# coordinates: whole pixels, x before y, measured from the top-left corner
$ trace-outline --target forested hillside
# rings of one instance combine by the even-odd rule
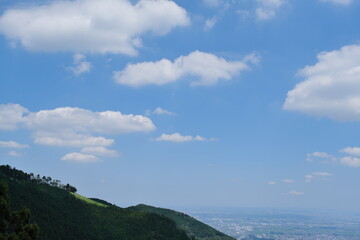
[[[111,240],[115,239],[128,240],[188,240],[192,239],[205,240],[232,240],[233,238],[227,236],[185,214],[165,209],[156,208],[144,205],[139,205],[135,207],[125,208],[118,207],[101,199],[89,198],[76,194],[76,188],[68,184],[63,184],[58,180],[27,173],[7,166],[0,166],[0,180],[6,183],[9,188],[10,206],[12,210],[19,210],[25,208],[29,208],[32,214],[31,222],[36,222],[40,228],[40,240]]]
[[[158,208],[141,204],[132,208],[148,212],[153,213],[167,217],[171,219],[176,223],[178,227],[182,229],[190,236],[196,236],[197,239],[202,240],[235,240],[235,239],[224,234],[205,224],[201,222],[186,214],[171,210],[170,209]]]
[[[104,207],[88,203],[74,196],[70,189],[64,189],[61,185],[57,186],[51,186],[51,182],[41,181],[31,175],[18,170],[12,169],[7,166],[0,166],[0,181],[6,182],[9,187],[10,207],[15,210],[26,207],[30,209],[32,214],[32,221],[36,221],[40,228],[40,240],[110,240],[114,239],[131,240],[190,240],[184,231],[178,229],[175,223],[171,220],[165,217],[141,211],[137,211],[129,209],[124,209],[109,205]]]

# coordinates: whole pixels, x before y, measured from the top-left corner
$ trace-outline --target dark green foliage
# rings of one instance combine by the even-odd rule
[[[26,208],[18,211],[11,212],[9,207],[8,186],[4,182],[0,181],[0,240],[34,240],[38,239],[39,233],[39,228],[37,224],[30,224],[30,218],[31,214],[29,209]]]
[[[49,177],[44,176],[42,177],[38,174],[39,175],[35,175],[32,173],[28,174],[20,170],[13,168],[12,168],[8,165],[1,165],[0,168],[0,172],[4,175],[8,177],[12,180],[19,181],[30,182],[38,184],[46,184],[55,187],[63,189],[67,190],[66,191],[75,193],[78,190],[74,187],[69,184],[65,184],[67,185],[62,184],[60,180],[56,180]]]
[[[182,213],[168,209],[158,208],[141,204],[130,208],[132,209],[144,211],[153,213],[167,217],[171,219],[176,223],[178,227],[186,232],[189,237],[194,237],[199,240],[235,240],[235,239],[224,234],[201,222],[183,213]]]
[[[20,178],[16,177],[19,170],[14,169],[4,166],[0,166],[0,181],[3,180],[9,185],[9,194],[11,201],[11,205],[13,209],[22,209],[26,207],[30,209],[33,217],[29,220],[36,220],[41,229],[40,236],[41,240],[134,240],[191,240],[187,236],[185,232],[177,228],[175,222],[166,217],[151,213],[140,211],[133,209],[124,209],[111,205],[107,207],[99,207],[93,204],[89,204],[77,198],[64,189],[47,183],[53,181],[47,178],[43,179],[39,177],[29,178],[21,174]],[[17,212],[16,218],[29,218],[28,212]],[[33,233],[28,226],[22,229],[24,229],[30,237]],[[14,238],[14,240],[30,240],[31,238]],[[12,227],[17,229],[20,227],[14,224]],[[3,201],[2,200],[0,206],[5,206]],[[6,215],[6,211],[0,213]]]

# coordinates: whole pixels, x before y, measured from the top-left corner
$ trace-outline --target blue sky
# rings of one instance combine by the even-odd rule
[[[81,195],[105,199],[122,206],[144,203],[166,207],[204,206],[325,208],[359,210],[360,193],[359,188],[360,147],[358,135],[360,116],[360,32],[358,26],[360,19],[360,3],[354,0],[313,0],[305,1],[283,0],[223,0],[183,1],[153,0],[132,1],[124,0],[26,1],[0,0],[0,149],[1,163],[14,166],[23,170],[53,177],[77,186]]]

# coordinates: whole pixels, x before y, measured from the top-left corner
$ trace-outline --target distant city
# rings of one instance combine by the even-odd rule
[[[347,213],[319,211],[301,210],[285,210],[263,209],[205,209],[197,210],[193,209],[185,211],[197,219],[237,239],[251,240],[256,239],[293,240],[360,240],[360,213]]]

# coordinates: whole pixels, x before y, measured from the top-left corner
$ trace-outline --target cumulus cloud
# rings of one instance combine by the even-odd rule
[[[0,119],[8,117],[15,120],[10,128],[7,122],[0,122],[0,129],[11,129],[18,127],[31,131],[35,143],[43,145],[54,146],[82,147],[82,153],[78,154],[66,155],[63,160],[70,161],[69,159],[78,158],[82,159],[85,155],[89,155],[110,156],[116,156],[116,151],[104,148],[113,144],[115,140],[100,136],[93,135],[115,135],[136,132],[148,132],[154,130],[155,126],[149,118],[141,115],[125,114],[115,111],[94,112],[89,110],[73,107],[64,107],[47,110],[43,110],[36,112],[31,112],[19,105],[13,104],[7,105],[0,105]],[[0,142],[0,147],[16,147],[18,148],[28,146],[19,144],[10,140],[9,142]]]
[[[127,115],[114,111],[94,112],[85,109],[74,107],[62,107],[49,110],[42,110],[38,112],[28,114],[28,116],[24,117],[24,122],[27,128],[35,130],[39,132],[54,132],[58,133],[61,132],[72,133],[77,132],[81,133],[92,132],[108,134],[119,134],[139,131],[144,132],[154,130],[155,127],[149,118],[139,115],[133,115],[131,114]]]
[[[16,129],[18,125],[22,120],[24,114],[28,113],[28,110],[18,104],[0,104],[0,130],[12,130]]]
[[[297,196],[302,195],[306,194],[303,192],[301,192],[293,190],[289,192],[288,193],[288,194],[293,195],[299,195]]]
[[[159,141],[163,141],[178,142],[178,143],[182,142],[199,141],[210,141],[214,140],[213,138],[209,139],[207,139],[198,135],[196,136],[184,136],[178,133],[174,133],[172,134],[163,134],[159,137],[154,140]]]
[[[296,85],[294,89],[288,92],[283,108],[289,110],[298,111],[316,117],[328,117],[340,121],[360,121],[360,45],[345,46],[338,50],[320,53],[317,57],[318,61],[315,65],[307,66],[298,73],[306,79]]]
[[[29,148],[29,145],[23,144],[18,143],[14,141],[0,141],[0,148]]]
[[[259,21],[262,21],[269,20],[275,17],[277,13],[277,10],[288,0],[257,0],[258,7],[255,9],[256,17]]]
[[[114,72],[113,76],[117,83],[127,85],[134,87],[138,87],[151,84],[162,85],[176,81],[186,76],[193,76],[199,79],[191,83],[193,85],[213,85],[217,83],[221,80],[230,80],[243,71],[250,69],[249,63],[257,63],[259,60],[259,56],[255,54],[248,55],[241,61],[229,61],[211,54],[198,51],[195,51],[186,56],[181,56],[172,62],[166,58],[156,62],[145,62],[134,64],[129,64],[124,70]]]
[[[266,183],[270,185],[275,185],[277,183],[274,181],[270,181]]]
[[[95,156],[90,154],[86,154],[75,152],[67,154],[60,159],[63,161],[72,162],[85,163],[89,163],[102,161],[100,159]]]
[[[84,55],[80,54],[75,54],[73,57],[73,66],[69,67],[68,69],[74,73],[75,75],[79,75],[83,73],[89,72],[92,66],[90,62],[84,60],[87,58]]]
[[[319,0],[322,2],[326,2],[333,3],[339,5],[345,5],[343,6],[350,5],[352,2],[352,0]]]
[[[83,153],[90,154],[98,156],[115,157],[119,156],[119,153],[115,150],[108,149],[104,147],[84,147],[86,148],[82,148],[81,151]]]
[[[53,1],[45,5],[27,6],[7,10],[0,18],[0,33],[4,34],[10,41],[19,43],[28,50],[53,52],[58,51],[101,53],[108,53],[132,55],[137,54],[137,50],[141,45],[141,36],[147,33],[151,33],[159,36],[166,34],[176,27],[188,25],[190,21],[188,16],[186,10],[177,5],[174,1],[164,0],[141,0],[134,4],[129,0],[81,0],[69,1],[61,0],[59,1]]]

